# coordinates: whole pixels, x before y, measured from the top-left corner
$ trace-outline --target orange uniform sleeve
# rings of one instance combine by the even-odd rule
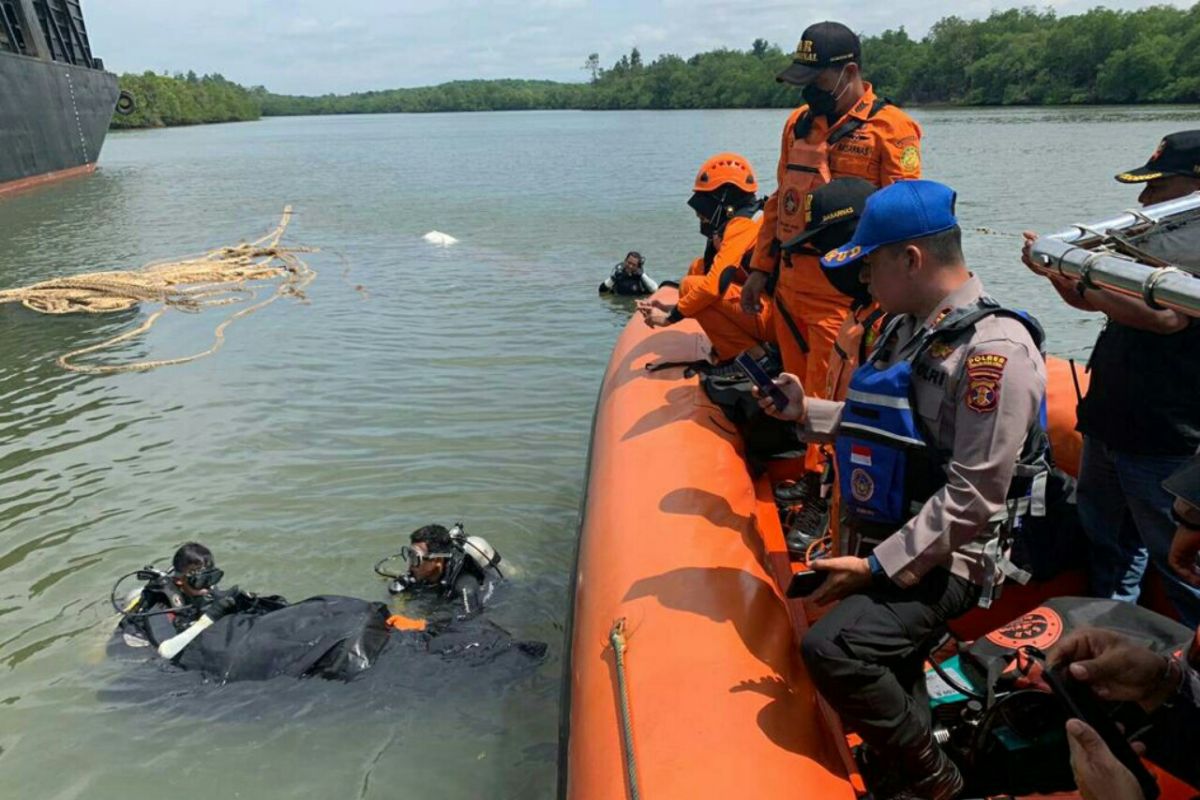
[[[921,160],[920,141],[922,133],[920,126],[901,110],[892,105],[880,111],[876,118],[879,124],[876,129],[879,140],[878,150],[880,157],[879,186],[882,188],[901,180],[917,179],[921,177]]]
[[[691,318],[722,297],[721,286],[722,275],[730,268],[741,271],[741,263],[747,252],[756,246],[762,223],[758,220],[735,216],[726,226],[720,250],[713,259],[711,269],[699,281],[689,282],[688,291],[680,296],[676,306],[680,314]]]

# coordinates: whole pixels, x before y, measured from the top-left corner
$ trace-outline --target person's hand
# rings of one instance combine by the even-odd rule
[[[1189,530],[1180,526],[1175,532],[1168,557],[1168,562],[1173,571],[1183,580],[1193,587],[1200,588],[1200,569],[1197,565],[1197,556],[1200,552],[1200,532]]]
[[[1049,660],[1052,667],[1066,664],[1071,677],[1091,687],[1100,698],[1107,700],[1137,702],[1147,712],[1154,710],[1167,699],[1174,687],[1170,670],[1168,658],[1153,651],[1116,632],[1095,628],[1083,628],[1068,635],[1051,651]]]
[[[1032,247],[1038,238],[1037,234],[1031,231],[1022,232],[1023,244],[1021,256],[1022,263],[1034,273],[1041,276],[1046,276],[1047,274],[1041,265],[1033,259],[1032,252]]]
[[[748,314],[758,314],[762,309],[761,295],[765,288],[768,278],[767,272],[752,270],[742,289],[740,298],[742,311]]]
[[[646,324],[653,328],[668,326],[668,319],[669,315],[667,311],[659,308],[649,308],[643,314]]]
[[[830,573],[824,582],[810,598],[815,604],[824,606],[867,588],[873,583],[869,562],[866,558],[848,556],[813,560],[808,563],[809,567],[816,571]]]
[[[215,600],[205,608],[204,614],[215,621],[228,614],[235,612],[238,606],[238,602],[236,597],[232,595],[227,595]]]
[[[1071,766],[1079,791],[1084,800],[1144,800],[1144,796],[1134,775],[1115,757],[1095,730],[1079,719],[1071,719],[1066,724]]]
[[[782,373],[772,381],[784,394],[788,400],[787,405],[781,410],[777,409],[769,396],[760,391],[757,387],[753,387],[753,394],[758,400],[759,407],[768,414],[779,419],[786,421],[802,422],[806,415],[806,398],[803,387],[798,377],[789,373]]]

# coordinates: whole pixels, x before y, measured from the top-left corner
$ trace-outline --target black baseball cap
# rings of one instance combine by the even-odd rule
[[[1181,175],[1200,178],[1200,130],[1191,130],[1170,134],[1162,140],[1148,162],[1144,166],[1115,175],[1115,180],[1124,183],[1136,183],[1150,181],[1168,175]]]
[[[833,226],[847,222],[856,223],[865,209],[867,199],[878,188],[863,178],[847,177],[836,179],[818,188],[805,199],[805,231],[782,245],[784,250],[792,250],[808,242]],[[819,248],[822,252],[843,245],[843,241]]]
[[[811,83],[822,70],[831,67],[839,67],[848,63],[861,64],[861,44],[857,35],[846,26],[838,22],[824,21],[810,26],[804,31],[794,54],[792,65],[778,74],[776,80],[803,86]]]

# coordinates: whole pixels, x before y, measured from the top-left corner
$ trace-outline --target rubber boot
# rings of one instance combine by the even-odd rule
[[[956,765],[934,741],[931,733],[926,732],[918,745],[907,749],[900,755],[900,761],[906,774],[911,782],[907,788],[891,796],[889,800],[954,800],[963,789],[964,781]]]

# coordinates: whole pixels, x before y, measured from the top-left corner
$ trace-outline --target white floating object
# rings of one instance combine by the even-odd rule
[[[448,234],[434,230],[427,233],[422,237],[425,242],[435,245],[445,247],[457,244],[459,240]]]

